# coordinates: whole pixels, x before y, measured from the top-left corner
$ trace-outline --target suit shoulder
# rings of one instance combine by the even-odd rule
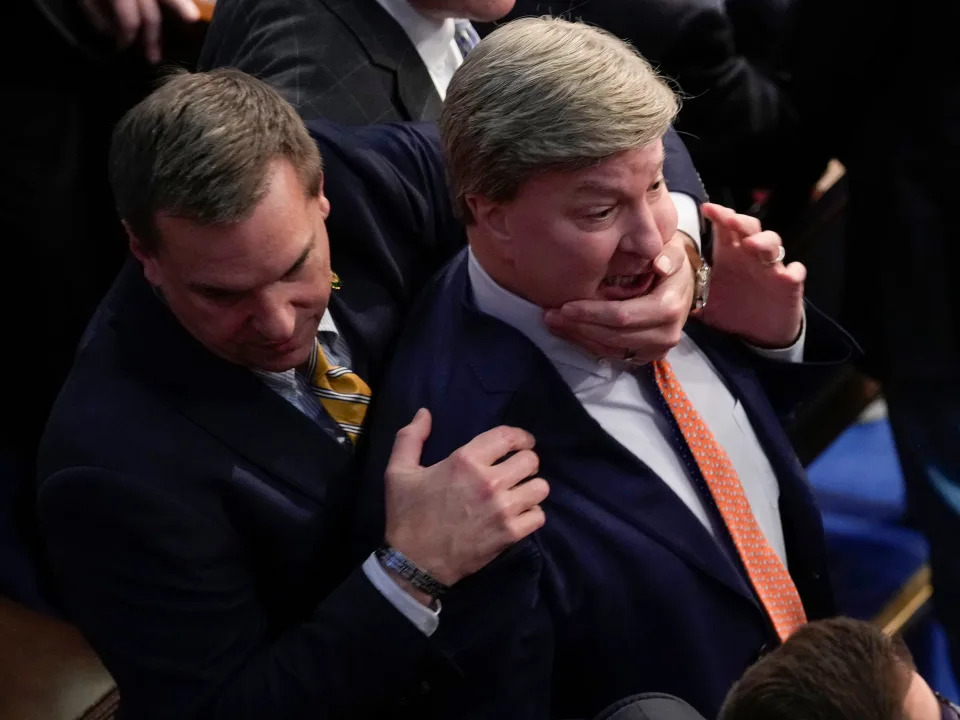
[[[404,172],[427,165],[443,167],[442,147],[436,125],[432,123],[390,123],[366,126],[349,126],[315,118],[307,123],[308,129],[317,143],[323,157],[354,158],[373,156],[381,163],[387,162],[395,171]]]

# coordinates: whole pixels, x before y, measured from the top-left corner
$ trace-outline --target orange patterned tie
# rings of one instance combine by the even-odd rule
[[[767,540],[757,522],[733,465],[687,397],[666,360],[652,362],[656,383],[678,426],[697,464],[739,553],[750,580],[780,638],[784,640],[806,622],[805,612],[797,590],[786,568]]]

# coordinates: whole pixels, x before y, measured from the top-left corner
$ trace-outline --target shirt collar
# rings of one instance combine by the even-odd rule
[[[317,334],[320,335],[326,335],[331,340],[336,339],[340,334],[331,314],[329,308],[327,308],[319,323]]]
[[[450,18],[441,20],[424,15],[411,6],[408,0],[376,0],[398,24],[399,23],[408,37],[415,46],[428,67],[440,61],[449,50],[455,38],[455,20]]]
[[[468,248],[468,272],[475,302],[479,310],[513,327],[523,334],[541,350],[553,363],[571,366],[600,377],[611,377],[614,371],[609,362],[598,358],[570,342],[551,333],[543,320],[543,309],[500,286],[479,263],[472,251]]]

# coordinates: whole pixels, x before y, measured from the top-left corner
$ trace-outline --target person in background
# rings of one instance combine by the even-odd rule
[[[550,482],[546,525],[465,583],[481,602],[457,604],[457,612],[470,611],[482,627],[462,635],[459,625],[440,629],[436,640],[463,669],[466,683],[437,713],[437,717],[558,718],[591,716],[616,699],[651,690],[681,696],[706,717],[714,717],[729,687],[764,648],[776,644],[805,622],[834,612],[820,514],[780,418],[851,358],[856,347],[845,333],[803,302],[804,267],[786,264],[779,235],[762,231],[758,221],[712,204],[702,208],[714,225],[714,272],[708,296],[699,295],[701,321],[689,321],[667,352],[651,361],[628,353],[612,361],[552,335],[542,313],[572,301],[611,302],[646,296],[657,287],[652,263],[676,230],[676,215],[663,180],[663,138],[679,106],[671,89],[630,45],[595,27],[563,20],[526,18],[507,23],[483,39],[453,76],[440,122],[455,208],[466,224],[469,244],[428,287],[396,352],[374,416],[359,526],[371,543],[383,533],[382,480],[394,434],[422,406],[434,415],[434,430],[424,447],[424,464],[442,458],[478,432],[505,423],[525,427],[537,437],[538,474]]]
[[[887,637],[878,627],[866,622],[848,618],[835,618],[810,623],[799,630],[784,643],[749,668],[731,690],[722,707],[718,720],[960,720],[960,708],[933,692],[916,670],[910,652],[900,637]]]
[[[36,527],[34,477],[37,446],[51,406],[70,367],[72,353],[91,315],[124,260],[124,236],[112,203],[105,162],[112,127],[123,113],[148,93],[154,69],[146,60],[168,44],[159,44],[159,28],[127,25],[119,38],[98,32],[87,9],[113,18],[107,2],[71,0],[21,0],[4,4],[0,35],[0,63],[14,69],[4,87],[9,110],[0,115],[0,132],[8,157],[0,172],[0,229],[11,245],[10,267],[43,268],[44,289],[31,303],[24,302],[24,290],[18,283],[6,283],[0,297],[3,306],[19,308],[8,319],[7,333],[23,348],[45,348],[25,362],[15,353],[5,353],[1,372],[30,391],[12,394],[5,403],[0,431],[0,594],[32,607],[54,612],[40,558],[42,553]],[[188,22],[196,13],[190,0],[115,0],[117,15],[130,5],[147,15],[162,14],[165,6],[179,7]],[[187,25],[172,8],[166,15],[168,30]]]

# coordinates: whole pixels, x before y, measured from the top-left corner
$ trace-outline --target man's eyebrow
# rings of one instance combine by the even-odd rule
[[[314,233],[311,237],[305,249],[297,259],[283,275],[284,278],[288,277],[301,268],[314,248],[316,241],[316,234]]]
[[[584,194],[588,193],[613,195],[618,193],[619,189],[615,184],[597,180],[585,180],[574,187],[574,192],[580,194]]]

